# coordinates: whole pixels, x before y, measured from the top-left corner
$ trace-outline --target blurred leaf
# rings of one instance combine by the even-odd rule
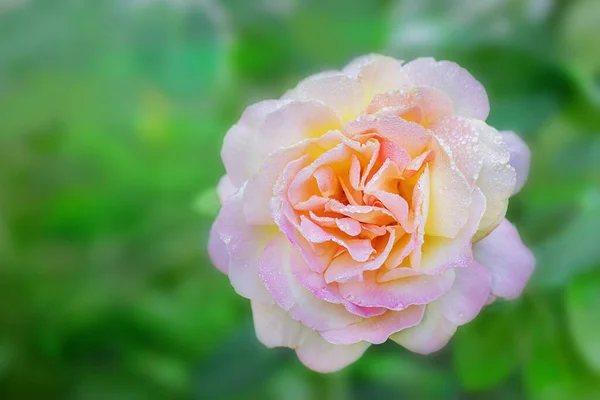
[[[533,248],[537,261],[537,266],[532,283],[538,286],[555,286],[563,284],[572,277],[588,270],[600,262],[600,247],[598,243],[597,231],[600,224],[600,191],[592,188],[583,199],[576,216],[556,234]]]
[[[529,356],[524,368],[524,381],[531,400],[564,400],[568,399],[593,400],[600,397],[600,382],[588,373],[574,355],[560,327],[563,323],[557,309],[552,306],[550,301],[544,301],[539,297],[534,305],[533,314],[528,322],[530,330],[529,344]]]
[[[476,391],[489,388],[497,385],[507,378],[517,365],[517,359],[515,335],[515,325],[516,315],[504,304],[496,304],[485,310],[472,322],[460,328],[453,339],[454,347],[453,355],[454,367],[462,385],[466,390]]]
[[[195,373],[196,399],[211,399],[216,400],[229,398],[242,393],[246,395],[258,387],[264,387],[269,378],[283,366],[293,353],[288,349],[268,349],[257,340],[254,331],[253,325],[248,323],[234,336],[222,342],[220,346],[205,358]]]
[[[570,331],[580,355],[591,367],[600,372],[600,320],[598,311],[600,310],[600,269],[591,273],[585,274],[577,277],[571,282],[567,286],[565,299]]]
[[[390,51],[403,59],[436,55],[449,49],[462,51],[487,43],[508,43],[509,45],[542,53],[549,44],[545,26],[554,6],[554,0],[482,0],[475,2],[468,0],[449,0],[445,1],[429,0],[399,0],[392,16],[394,29],[389,45]]]
[[[596,104],[600,106],[600,56],[600,43],[597,39],[600,35],[600,2],[593,0],[570,1],[561,22],[561,42],[565,64],[570,66],[573,76],[580,87]]]
[[[382,390],[381,398],[391,397],[390,392],[405,398],[426,399],[442,398],[447,395],[451,399],[451,394],[457,389],[447,368],[442,368],[435,358],[420,357],[405,350],[394,343],[387,343],[370,350],[359,362],[351,367],[352,371],[359,377]]]

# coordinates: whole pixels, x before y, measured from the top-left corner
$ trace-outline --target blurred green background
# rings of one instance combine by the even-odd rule
[[[0,0],[0,398],[5,399],[481,399],[600,399],[600,1],[504,0],[169,0]],[[376,51],[407,60],[424,54],[455,61],[467,68],[488,90],[491,106],[490,125],[519,132],[533,148],[533,164],[529,185],[511,201],[509,216],[538,257],[538,268],[521,300],[494,303],[476,321],[461,328],[447,349],[428,357],[414,355],[393,344],[372,347],[360,361],[337,374],[319,375],[306,370],[288,349],[267,350],[255,340],[248,301],[236,295],[225,277],[210,265],[205,248],[209,227],[219,208],[214,187],[224,171],[218,154],[224,134],[248,104],[267,98],[276,98],[306,75],[330,68],[340,68],[353,57]]]

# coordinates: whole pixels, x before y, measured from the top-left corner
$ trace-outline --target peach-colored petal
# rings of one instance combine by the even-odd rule
[[[509,164],[516,170],[516,185],[513,194],[518,193],[522,188],[526,182],[529,174],[530,160],[531,156],[529,148],[525,142],[515,133],[511,131],[499,131],[507,145],[510,155],[510,159]]]
[[[244,201],[244,208],[247,220],[253,225],[269,225],[273,223],[273,218],[269,208],[269,203],[275,192],[281,192],[281,187],[276,186],[278,180],[283,171],[287,173],[285,184],[281,183],[287,189],[291,181],[302,168],[310,164],[311,158],[307,153],[322,152],[334,146],[339,142],[342,135],[339,131],[330,131],[318,138],[306,139],[290,147],[277,150],[269,155],[264,159],[259,172],[255,174],[248,180],[246,194]]]
[[[421,154],[425,149],[431,138],[430,134],[419,124],[405,120],[398,116],[389,114],[383,115],[369,115],[361,116],[352,121],[348,122],[344,127],[343,131],[347,136],[352,137],[362,134],[375,132],[382,137],[396,143],[407,151],[411,157],[415,157]]]
[[[322,196],[327,197],[336,197],[341,193],[342,189],[333,169],[329,166],[325,166],[318,168],[314,171],[313,176],[316,181],[317,185]]]
[[[395,230],[388,227],[389,235],[387,243],[384,249],[373,259],[367,262],[359,262],[354,258],[347,254],[342,254],[335,258],[333,260],[325,272],[324,276],[327,283],[330,283],[335,281],[340,282],[353,278],[361,276],[364,271],[370,271],[375,270],[381,267],[389,254],[395,241]]]
[[[349,159],[351,155],[349,148],[343,144],[339,145],[325,152],[309,165],[301,169],[292,180],[288,190],[288,199],[293,204],[307,200],[310,196],[318,191],[318,187],[317,183],[314,179],[314,175],[316,171],[324,166],[343,162]]]
[[[365,239],[355,239],[346,237],[341,233],[337,235],[333,233],[333,230],[328,231],[313,222],[304,216],[300,216],[300,232],[309,242],[316,243],[323,243],[329,241],[334,242],[346,248],[351,258],[358,262],[365,262],[374,251],[370,241]]]
[[[451,287],[454,280],[454,270],[451,269],[439,275],[425,275],[401,279],[383,283],[379,283],[372,277],[365,277],[365,281],[357,282],[352,281],[339,284],[339,290],[343,297],[350,301],[362,306],[379,307],[384,307],[393,310],[401,310],[411,305],[416,305],[427,304],[445,294]]]
[[[316,330],[337,329],[342,328],[361,319],[357,316],[350,313],[341,305],[330,303],[317,298],[297,281],[291,270],[291,258],[301,257],[297,250],[293,248],[285,236],[281,234],[275,236],[267,245],[260,260],[259,275],[275,301],[281,308],[287,311],[290,317],[306,326]]]
[[[474,263],[468,267],[456,269],[456,278],[452,287],[445,295],[427,305],[423,319],[419,325],[399,332],[389,337],[394,341],[412,351],[423,354],[427,354],[437,351],[446,345],[455,332],[457,327],[466,323],[475,318],[487,301],[490,291],[491,281],[489,272],[479,264]]]
[[[509,221],[505,220],[485,238],[474,245],[473,249],[476,260],[491,271],[492,279],[492,293],[496,296],[511,299],[518,297],[523,290],[535,267],[535,259],[531,251],[523,244],[515,227]]]
[[[229,264],[227,270],[232,285],[241,296],[251,299],[266,302],[273,302],[258,275],[259,259],[268,241],[276,234],[274,227],[251,226],[245,220],[242,201],[244,188],[241,188],[237,193],[226,200],[214,224],[211,235],[217,235],[227,248],[229,255]],[[213,248],[213,251],[223,251],[222,245],[217,249]]]
[[[407,201],[397,194],[378,190],[370,190],[366,189],[365,193],[373,196],[379,200],[383,205],[394,217],[406,232],[412,232],[414,229],[413,225],[409,221],[409,209]]]
[[[452,101],[443,91],[427,86],[415,87],[409,90],[403,89],[389,92],[375,96],[366,110],[368,114],[394,114],[399,116],[408,121],[415,122],[422,126],[427,127],[434,123],[441,118],[452,115],[453,107]]]
[[[489,113],[489,104],[487,95],[482,85],[466,70],[453,62],[445,61],[437,61],[432,58],[418,58],[406,64],[402,67],[403,71],[407,74],[413,86],[430,86],[440,90],[449,96],[453,100],[455,114],[461,116],[485,120]]]
[[[364,223],[378,225],[387,225],[393,223],[395,220],[392,213],[385,209],[380,207],[370,206],[363,206],[345,205],[333,199],[326,204],[326,210],[338,213],[357,220],[358,221]]]
[[[343,329],[331,330],[321,332],[322,337],[330,343],[347,345],[364,341],[375,344],[380,344],[385,342],[389,336],[404,329],[412,327],[416,325],[422,320],[425,306],[415,305],[400,311],[388,311],[382,315],[362,320]]]
[[[363,107],[364,99],[364,94],[361,84],[355,79],[341,72],[333,71],[327,71],[307,78],[299,83],[296,88],[286,93],[285,98],[289,98],[303,100],[314,100],[322,102],[337,112],[345,121],[353,118],[359,114]]]
[[[322,217],[316,215],[313,211],[309,211],[310,218],[321,226],[324,227],[333,228],[337,227],[339,229],[344,233],[350,236],[358,236],[362,232],[362,228],[361,223],[351,218],[344,218]]]

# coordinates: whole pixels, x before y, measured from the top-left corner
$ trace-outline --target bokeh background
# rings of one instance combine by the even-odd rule
[[[374,399],[600,399],[600,1],[594,0],[115,0],[0,0],[0,399]],[[538,257],[538,268],[521,300],[494,303],[471,324],[461,327],[449,346],[429,358],[411,354],[393,343],[371,348],[359,362],[338,373],[320,376],[305,369],[288,349],[267,350],[255,340],[248,301],[236,295],[225,277],[211,266],[205,250],[209,227],[219,208],[214,186],[224,171],[219,156],[222,137],[248,104],[267,98],[276,98],[306,75],[330,68],[340,68],[353,57],[377,51],[404,59],[425,55],[456,61],[468,69],[488,90],[491,106],[490,125],[519,132],[533,148],[533,164],[529,185],[511,201],[509,216]]]

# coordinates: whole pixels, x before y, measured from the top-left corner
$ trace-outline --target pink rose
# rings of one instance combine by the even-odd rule
[[[505,216],[509,197],[525,183],[529,162],[529,149],[513,132],[499,132],[484,122],[490,109],[485,89],[466,70],[451,62],[420,58],[405,64],[392,58],[372,54],[354,61],[340,71],[328,71],[307,78],[279,100],[268,100],[249,106],[224,139],[222,156],[227,172],[218,187],[223,206],[210,234],[209,251],[214,264],[228,276],[237,293],[251,300],[257,338],[268,347],[283,346],[293,348],[304,365],[319,372],[337,371],[358,359],[371,344],[378,344],[390,339],[412,351],[425,354],[442,349],[459,326],[472,320],[487,302],[498,297],[510,299],[519,296],[534,268],[535,260]]]

